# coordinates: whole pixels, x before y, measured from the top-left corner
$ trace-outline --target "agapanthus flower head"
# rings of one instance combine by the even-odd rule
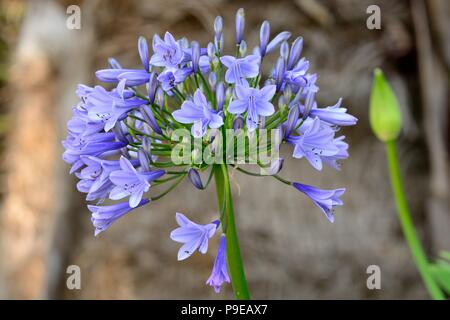
[[[62,158],[71,166],[70,170],[79,180],[77,188],[80,192],[85,193],[96,234],[105,230],[116,220],[136,208],[161,199],[181,185],[186,177],[196,189],[205,190],[213,178],[220,182],[220,175],[226,176],[230,168],[246,174],[272,177],[303,192],[333,221],[332,208],[343,204],[340,198],[345,189],[325,190],[283,178],[284,158],[280,156],[281,145],[287,145],[295,159],[306,159],[316,170],[321,170],[324,164],[339,170],[341,161],[348,158],[348,145],[338,133],[340,127],[354,125],[357,121],[342,105],[342,98],[333,106],[320,107],[318,77],[308,60],[302,56],[304,42],[302,37],[298,37],[289,45],[291,32],[283,31],[271,37],[270,23],[264,20],[259,31],[259,41],[256,47],[244,37],[245,25],[245,9],[238,9],[234,23],[235,37],[224,35],[224,20],[218,16],[214,22],[214,36],[205,44],[182,37],[177,39],[167,31],[163,38],[154,34],[150,49],[145,37],[137,38],[137,48],[141,64],[136,68],[129,68],[112,58],[108,58],[108,65],[95,73],[97,79],[107,85],[79,85],[76,90],[79,101],[72,109],[72,118],[67,122],[68,134],[63,143],[65,150]],[[229,204],[220,203],[221,212],[217,212],[217,220],[204,225],[193,222],[180,213],[175,214],[179,227],[169,235],[173,240],[183,244],[178,253],[178,260],[184,260],[195,252],[206,253],[210,239],[220,226],[228,238]],[[222,284],[230,281],[226,265],[227,239],[222,235],[211,276],[207,282],[218,292]],[[233,39],[233,53],[225,52],[225,39]],[[261,172],[250,172],[243,168],[247,164],[257,165]],[[99,206],[106,199],[119,201],[110,205]],[[268,66],[269,74],[263,74],[263,63],[274,63]]]

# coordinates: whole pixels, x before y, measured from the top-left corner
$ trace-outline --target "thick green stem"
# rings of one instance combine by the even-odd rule
[[[215,178],[217,195],[219,207],[222,214],[221,223],[226,236],[226,244],[227,258],[232,286],[236,299],[243,300],[251,299],[249,293],[242,260],[240,250],[236,228],[234,214],[231,191],[227,167],[226,164],[216,164],[213,169]]]
[[[395,140],[386,142],[386,147],[388,158],[389,169],[392,187],[396,203],[397,211],[403,232],[423,281],[429,293],[433,299],[440,300],[445,299],[444,295],[432,277],[429,271],[429,264],[411,218],[401,178],[396,146]]]

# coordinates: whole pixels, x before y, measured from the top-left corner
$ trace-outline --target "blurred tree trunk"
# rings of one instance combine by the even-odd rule
[[[2,232],[0,233],[1,253],[0,286],[4,288],[5,298],[14,298],[27,299],[32,298],[55,297],[58,286],[65,283],[61,278],[65,272],[67,254],[73,245],[74,232],[78,229],[74,212],[74,203],[80,203],[79,197],[74,201],[71,179],[67,173],[68,168],[61,160],[61,141],[66,132],[65,124],[70,116],[71,105],[76,103],[73,90],[77,83],[86,77],[90,62],[89,55],[92,35],[88,27],[78,34],[65,28],[66,10],[53,1],[31,1],[28,5],[11,71],[10,84],[13,129],[9,137],[4,157],[7,174],[7,187],[1,217]]]
[[[448,24],[448,15],[443,15],[445,8],[449,9],[448,2],[432,0],[425,2],[421,0],[415,0],[411,2],[413,23],[415,28],[416,44],[418,55],[418,60],[421,94],[421,101],[426,139],[429,150],[428,154],[430,163],[430,190],[427,199],[427,205],[429,220],[431,227],[430,234],[435,254],[440,250],[450,250],[450,187],[448,153],[446,138],[448,120],[449,92],[448,71],[440,49],[440,45],[445,45],[441,48],[447,49],[447,45],[450,38],[446,38],[447,42],[442,43],[443,35],[450,31],[440,29]],[[432,33],[430,27],[430,21],[434,21],[437,29]],[[432,43],[432,38],[442,40]],[[429,10],[427,14],[427,2]]]

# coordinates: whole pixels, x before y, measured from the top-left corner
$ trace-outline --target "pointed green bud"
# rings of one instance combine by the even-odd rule
[[[400,131],[402,123],[401,114],[398,102],[396,96],[387,80],[385,78],[382,71],[377,68],[374,72],[374,79],[371,92],[369,116],[371,128],[374,133],[381,141],[386,142],[391,141],[396,139]]]

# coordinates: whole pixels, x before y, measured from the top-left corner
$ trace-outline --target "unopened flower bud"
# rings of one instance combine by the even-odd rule
[[[270,35],[270,24],[268,21],[264,21],[261,26],[260,33],[260,51],[261,57],[264,57],[266,53],[266,49],[269,41]]]
[[[243,8],[241,8],[237,11],[236,18],[236,44],[239,45],[243,39],[244,32],[245,26],[245,13]]]
[[[196,169],[190,168],[188,172],[188,177],[191,183],[198,189],[203,190],[204,188],[199,172]]]
[[[386,142],[394,140],[398,137],[402,124],[401,111],[395,94],[389,83],[385,78],[382,71],[379,69],[375,69],[374,78],[370,100],[370,108],[369,113],[370,123],[372,130],[381,141]]]

